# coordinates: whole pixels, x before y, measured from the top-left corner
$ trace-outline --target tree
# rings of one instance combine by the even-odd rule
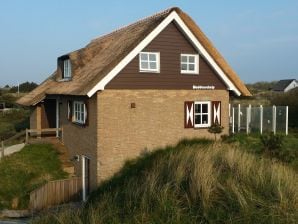
[[[22,92],[29,92],[36,88],[38,86],[37,84],[33,82],[27,82],[29,81],[22,83],[19,85],[19,91]],[[10,92],[15,93],[18,91],[18,86],[13,86],[12,88],[11,86]]]
[[[215,138],[215,142],[216,140],[216,134],[220,134],[222,131],[224,127],[221,126],[217,123],[215,123],[211,125],[208,130],[209,133],[213,133]]]

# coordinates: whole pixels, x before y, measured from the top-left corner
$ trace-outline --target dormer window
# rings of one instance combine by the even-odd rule
[[[63,62],[63,73],[62,75],[63,79],[70,79],[71,77],[71,63],[70,59],[64,59]]]

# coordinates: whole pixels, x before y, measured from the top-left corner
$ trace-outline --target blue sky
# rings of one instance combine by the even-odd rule
[[[55,70],[57,57],[63,54],[83,47],[91,40],[101,35],[109,32],[117,28],[172,6],[178,6],[193,18],[243,80],[247,83],[259,81],[268,81],[289,78],[298,78],[298,0],[252,0],[248,1],[226,0],[214,0],[205,1],[198,0],[170,1],[162,0],[158,1],[130,0],[123,1],[117,0],[102,1],[56,0],[45,1],[37,0],[1,0],[0,5],[0,86],[7,84],[14,85],[18,82],[31,81],[39,83],[49,76]]]

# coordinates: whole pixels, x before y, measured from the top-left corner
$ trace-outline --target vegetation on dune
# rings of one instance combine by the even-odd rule
[[[175,147],[170,147],[150,153],[138,159],[126,163],[122,170],[112,178],[100,186],[90,197],[89,201],[83,209],[75,210],[65,210],[57,214],[45,214],[35,219],[32,223],[298,223],[298,197],[297,174],[291,169],[270,160],[257,157],[240,149],[234,144],[211,144],[206,140],[194,140],[192,141],[183,141]]]
[[[297,117],[298,111],[298,88],[296,88],[286,93],[281,93],[274,95],[274,96],[271,101],[273,105],[282,106],[289,106],[289,126],[293,128],[298,128],[298,115]]]
[[[49,144],[34,144],[32,145],[26,145],[21,151],[9,156],[5,157],[0,160],[0,209],[12,207],[12,201],[14,200],[18,201],[17,208],[27,208],[29,199],[29,195],[32,190],[50,180],[59,179],[66,177],[66,173],[62,170],[57,151]]]
[[[29,128],[29,120],[30,112],[31,111],[20,108],[19,109],[15,109],[4,113],[0,113],[0,141],[10,138],[18,132],[27,128]]]

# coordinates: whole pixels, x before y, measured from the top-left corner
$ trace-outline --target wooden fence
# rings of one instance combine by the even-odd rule
[[[30,197],[29,208],[33,210],[39,210],[51,207],[52,206],[61,204],[66,203],[72,201],[77,201],[81,200],[82,184],[81,177],[76,177],[62,180],[51,181],[30,193]]]

